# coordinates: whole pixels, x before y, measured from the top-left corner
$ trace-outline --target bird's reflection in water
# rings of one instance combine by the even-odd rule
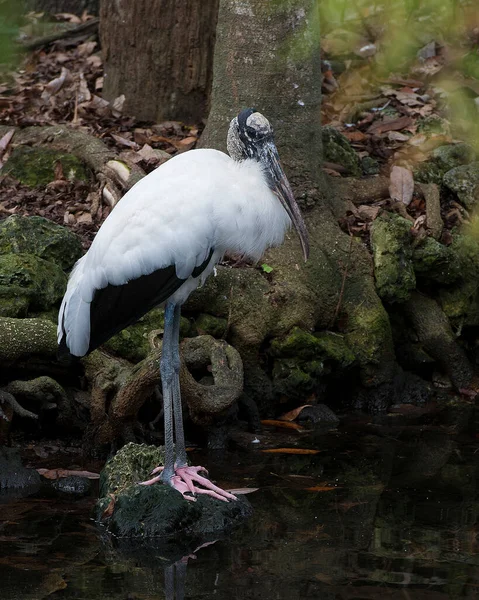
[[[214,540],[202,544],[195,549],[192,554],[185,555],[179,560],[172,564],[171,564],[164,568],[164,576],[165,600],[184,600],[186,575],[186,573],[189,559],[196,559],[196,553],[201,549],[216,543],[219,540]]]
[[[164,569],[165,600],[184,600],[186,573],[188,562],[188,556],[182,559]]]

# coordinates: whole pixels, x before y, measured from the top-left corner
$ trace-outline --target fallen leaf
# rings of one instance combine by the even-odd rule
[[[359,218],[366,221],[371,221],[375,220],[381,210],[381,207],[377,206],[365,205],[361,205],[356,208]]]
[[[116,499],[114,494],[109,494],[110,498],[110,501],[108,505],[103,512],[101,516],[101,520],[111,517],[114,511],[115,503],[116,503]]]
[[[50,81],[45,87],[45,91],[49,94],[55,94],[59,91],[66,81],[67,79],[71,77],[70,71],[63,66],[61,70],[60,76]]]
[[[15,132],[15,129],[11,129],[0,138],[0,156],[4,153],[8,146]]]
[[[412,172],[408,169],[395,165],[391,170],[389,190],[390,196],[392,199],[402,203],[406,206],[408,206],[412,200],[414,189],[414,181]]]
[[[305,455],[312,455],[319,454],[320,450],[311,449],[295,448],[276,448],[272,449],[264,449],[260,451],[264,453],[279,454],[284,454]]]
[[[111,137],[118,143],[121,145],[137,150],[139,149],[139,145],[135,142],[131,140],[129,140],[119,135],[112,133],[111,132]]]
[[[39,474],[48,479],[57,479],[72,476],[84,477],[90,479],[99,479],[100,475],[97,473],[86,471],[82,471],[63,469],[50,469],[40,468],[36,470]]]
[[[295,423],[286,421],[267,419],[269,420],[260,420],[263,425],[275,426],[276,427],[288,429],[293,429],[299,431],[303,431],[304,429],[303,427]]]
[[[259,488],[238,488],[234,489],[231,489],[225,490],[233,494],[238,495],[244,495],[252,493],[259,490]]]
[[[360,131],[349,131],[351,132],[346,132],[343,134],[349,141],[354,142],[360,142],[365,140],[369,138],[368,137],[367,135]]]
[[[414,124],[414,120],[408,116],[399,117],[399,118],[386,121],[377,121],[370,126],[366,132],[377,135],[391,131],[396,131],[404,129]]]
[[[299,407],[281,415],[278,419],[282,421],[293,421],[297,418],[304,408],[311,406],[310,404],[306,404],[308,405],[303,405]]]
[[[315,486],[308,488],[306,488],[307,491],[322,492],[331,491],[339,489],[338,485],[334,487],[325,485],[317,485],[319,486]]]

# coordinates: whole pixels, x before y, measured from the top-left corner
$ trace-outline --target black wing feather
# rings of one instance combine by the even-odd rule
[[[149,311],[167,300],[187,279],[177,278],[175,264],[159,269],[148,275],[144,275],[119,286],[110,285],[95,292],[90,311],[90,343],[88,352],[92,351],[108,340],[114,335],[137,321]],[[213,249],[211,249],[205,261],[194,269],[191,276],[197,277],[207,268],[213,253]]]

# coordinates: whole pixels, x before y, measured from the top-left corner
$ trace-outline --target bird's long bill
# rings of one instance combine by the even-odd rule
[[[309,239],[305,223],[303,217],[295,199],[289,183],[281,165],[277,149],[273,142],[267,142],[265,149],[266,159],[272,179],[273,187],[273,191],[282,204],[290,218],[299,236],[305,262],[309,255]]]

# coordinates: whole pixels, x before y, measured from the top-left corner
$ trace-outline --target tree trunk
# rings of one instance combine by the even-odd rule
[[[44,11],[50,14],[53,14],[65,12],[80,15],[85,11],[89,14],[98,15],[99,11],[100,0],[27,0],[25,3],[27,10]]]
[[[203,147],[213,147],[224,150],[229,122],[242,108],[253,107],[263,113],[272,123],[280,155],[297,196],[311,201],[316,199],[315,185],[319,183],[321,166],[320,96],[321,82],[318,5],[316,0],[283,0],[279,2],[264,0],[221,0],[218,18],[211,111],[201,142]]]
[[[103,96],[110,101],[123,94],[126,98],[123,111],[141,120],[159,121],[173,119],[197,122],[207,116],[211,83],[213,54],[218,4],[218,0],[118,0],[102,0],[100,12],[100,33],[103,51],[105,71]]]

